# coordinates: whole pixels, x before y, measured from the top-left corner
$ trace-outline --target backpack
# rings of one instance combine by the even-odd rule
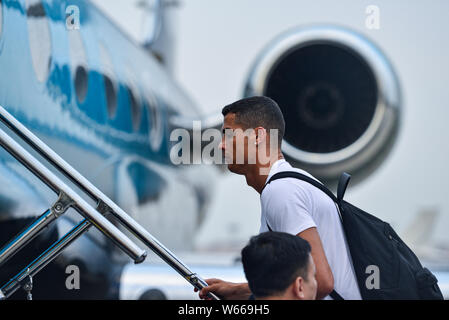
[[[433,300],[442,300],[443,296],[437,284],[437,279],[427,268],[423,268],[419,260],[413,252],[401,239],[389,224],[343,200],[344,195],[350,179],[350,174],[343,173],[339,182],[336,196],[322,184],[314,179],[300,173],[291,171],[277,173],[270,178],[266,185],[275,180],[285,178],[296,178],[309,183],[323,191],[336,203],[348,245],[362,299],[387,300],[401,299],[414,300],[418,299]],[[344,299],[335,290],[329,295],[336,300]]]

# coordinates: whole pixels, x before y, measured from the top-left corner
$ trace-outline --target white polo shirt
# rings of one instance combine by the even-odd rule
[[[304,181],[294,178],[282,178],[274,181],[265,187],[261,195],[261,222],[260,233],[269,231],[267,223],[273,231],[284,232],[295,235],[309,228],[316,227],[321,240],[326,257],[334,277],[334,288],[345,300],[354,300],[361,299],[354,270],[352,264],[338,211],[334,202],[324,192]],[[271,168],[266,183],[276,173],[286,171],[295,171],[316,179],[308,173],[300,169],[293,168],[286,160],[282,159],[275,162]],[[331,299],[328,295],[325,299]]]

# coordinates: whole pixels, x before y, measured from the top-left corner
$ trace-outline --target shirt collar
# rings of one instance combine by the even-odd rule
[[[271,166],[270,171],[265,182],[265,185],[271,177],[272,176],[277,172],[280,165],[286,162],[286,160],[284,159],[279,159]]]

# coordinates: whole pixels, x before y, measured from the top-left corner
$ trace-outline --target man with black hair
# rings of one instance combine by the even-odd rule
[[[309,243],[300,237],[280,232],[266,232],[251,238],[250,242],[242,251],[242,261],[245,274],[248,281],[248,285],[256,300],[314,300],[316,296],[317,286],[315,275],[316,271],[313,259],[310,253],[311,249]]]
[[[336,297],[336,292],[345,299],[361,299],[354,270],[336,205],[327,195],[317,188],[304,181],[293,178],[278,179],[266,185],[270,178],[276,173],[286,171],[295,171],[316,179],[308,173],[298,168],[294,168],[285,160],[281,151],[281,145],[285,130],[285,122],[281,111],[276,102],[267,97],[250,97],[238,101],[224,107],[222,111],[224,118],[222,139],[220,147],[223,152],[228,168],[231,172],[245,176],[247,184],[253,188],[260,194],[261,208],[261,218],[260,233],[270,231],[285,232],[306,239],[311,247],[311,253],[316,267],[317,299],[330,299],[329,293]],[[208,292],[212,292],[225,299],[248,299],[252,293],[247,283],[232,283],[217,279],[207,279],[209,286],[202,289],[199,294],[200,298],[206,298]]]

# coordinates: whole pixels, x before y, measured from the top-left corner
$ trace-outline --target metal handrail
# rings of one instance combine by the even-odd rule
[[[54,213],[55,219],[69,207],[73,207],[91,223],[111,239],[137,263],[145,259],[146,253],[139,248],[104,217],[99,211],[105,214],[109,213],[115,216],[123,226],[127,228],[133,235],[139,239],[172,268],[196,288],[200,290],[207,286],[206,282],[191,270],[168,249],[117,205],[64,160],[16,119],[0,105],[0,120],[68,179],[78,187],[97,203],[97,210],[91,207],[77,194],[4,132],[0,129],[0,144],[19,161],[44,182],[62,198],[68,200],[69,203],[61,203],[57,201],[48,214]],[[6,246],[12,246],[15,250],[10,250],[5,253],[3,248],[0,252],[0,264],[22,247],[32,238],[27,233],[28,239],[15,239]],[[211,299],[219,300],[216,295],[210,294]],[[49,224],[54,218],[44,220]],[[55,212],[59,205],[61,212]],[[66,236],[72,237],[70,231]],[[71,239],[64,247],[73,241]]]

